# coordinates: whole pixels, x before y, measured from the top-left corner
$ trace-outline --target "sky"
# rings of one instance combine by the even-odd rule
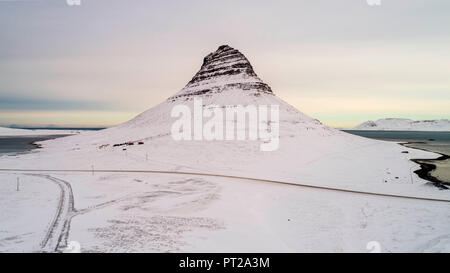
[[[272,1],[256,0],[199,1],[101,0],[80,0],[82,5],[68,5],[66,0],[0,0],[0,126],[18,126],[101,127],[119,124],[158,104],[181,89],[200,68],[204,56],[225,43],[241,51],[250,61],[259,77],[271,87],[274,93],[301,111],[333,127],[350,128],[367,120],[392,117],[416,119],[450,119],[450,0],[381,0],[381,5],[369,5],[366,0],[314,0]]]

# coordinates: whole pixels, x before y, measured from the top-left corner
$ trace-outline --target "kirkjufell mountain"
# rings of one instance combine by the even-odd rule
[[[214,52],[206,56],[200,69],[187,84],[184,88],[160,104],[142,113],[135,118],[116,127],[105,130],[98,134],[100,138],[107,133],[109,139],[119,143],[134,141],[154,140],[161,137],[170,137],[170,129],[175,119],[169,115],[173,107],[179,104],[185,104],[192,108],[194,98],[201,98],[204,106],[213,105],[224,107],[255,105],[276,105],[280,107],[280,126],[285,128],[284,132],[288,132],[292,126],[300,128],[297,133],[302,134],[306,132],[323,136],[338,132],[323,125],[318,121],[298,111],[293,107],[280,99],[274,94],[270,87],[259,78],[247,58],[240,52],[227,45],[222,45]],[[114,139],[109,138],[114,135]]]
[[[315,185],[327,185],[349,188],[379,189],[389,184],[404,185],[415,179],[423,185],[426,181],[413,177],[410,170],[419,169],[419,165],[408,160],[414,155],[418,158],[436,158],[434,154],[416,150],[410,150],[397,144],[368,139],[348,134],[324,125],[317,120],[306,115],[276,96],[276,92],[259,78],[247,58],[239,51],[227,45],[223,45],[205,57],[202,66],[185,87],[158,105],[142,113],[133,119],[117,126],[99,131],[43,142],[43,149],[39,156],[44,159],[47,154],[64,153],[68,160],[52,163],[62,168],[70,168],[75,160],[84,168],[110,169],[115,168],[181,170],[221,173],[251,177],[281,179]],[[253,141],[249,140],[175,141],[171,135],[171,127],[176,119],[170,116],[173,106],[181,104],[191,107],[195,98],[202,98],[204,108],[213,105],[224,108],[239,105],[279,105],[279,148],[271,152],[264,152],[259,149],[262,140]],[[119,144],[140,142],[144,144],[123,147]],[[404,150],[409,150],[409,154],[405,157]]]

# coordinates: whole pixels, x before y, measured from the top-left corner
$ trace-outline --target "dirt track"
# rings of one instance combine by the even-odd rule
[[[49,175],[39,174],[28,174],[30,175],[44,178],[49,180],[55,183],[60,189],[60,194],[58,204],[55,215],[52,219],[46,234],[41,242],[41,248],[43,252],[56,252],[61,245],[62,241],[64,246],[66,245],[70,223],[71,215],[75,212],[74,205],[74,199],[72,189],[69,183],[63,180],[55,178]]]

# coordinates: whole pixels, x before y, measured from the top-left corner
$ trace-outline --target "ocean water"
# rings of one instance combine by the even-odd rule
[[[28,152],[34,149],[38,148],[38,146],[32,143],[39,141],[43,141],[60,137],[64,137],[64,135],[49,135],[47,136],[0,136],[0,154],[12,154],[23,153]]]
[[[414,142],[407,145],[410,147],[415,147],[423,149],[434,152],[445,154],[450,156],[450,132],[440,132],[406,131],[373,131],[343,130],[346,132],[364,137],[388,141],[403,142]]]
[[[450,132],[435,132],[413,131],[370,131],[348,130],[343,130],[346,132],[365,137],[389,141],[404,142],[413,142],[406,145],[406,146],[438,153],[450,156]],[[448,160],[436,161],[423,160],[423,162],[432,164],[436,166],[436,169],[431,172],[431,175],[442,181],[450,183],[450,159],[446,159]]]
[[[365,137],[384,140],[412,142],[412,141],[419,142],[437,142],[450,143],[450,132],[437,132],[415,131],[386,131],[352,130],[342,130],[344,131],[353,134]]]
[[[25,153],[37,148],[39,147],[32,143],[66,136],[67,135],[55,135],[35,136],[29,135],[31,136],[0,136],[0,154],[10,154]],[[57,130],[101,130],[106,128],[88,128],[66,127],[57,128],[53,127],[13,127],[20,129],[30,129]]]

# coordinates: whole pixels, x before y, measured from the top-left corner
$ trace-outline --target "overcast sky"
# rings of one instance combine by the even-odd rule
[[[0,125],[55,126],[109,126],[118,124],[159,103],[182,88],[200,68],[204,56],[224,43],[238,49],[247,56],[259,77],[271,86],[276,94],[305,113],[335,127],[351,127],[366,120],[390,117],[421,119],[450,118],[450,0],[381,0],[381,6],[371,6],[364,0],[222,1],[81,0],[81,6],[68,6],[65,0],[0,0]]]

